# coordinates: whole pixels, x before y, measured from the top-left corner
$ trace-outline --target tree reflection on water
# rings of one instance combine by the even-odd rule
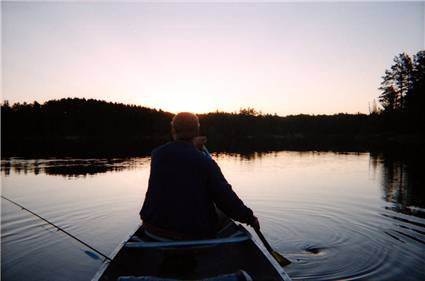
[[[425,217],[425,188],[425,177],[421,168],[421,158],[417,155],[399,155],[387,153],[370,153],[370,161],[374,169],[381,171],[381,178],[380,182],[382,187],[384,200],[392,204],[392,206],[386,207],[398,212],[415,215],[421,217]]]
[[[369,158],[370,164],[376,174],[382,176],[379,180],[383,193],[383,199],[391,205],[385,207],[400,213],[411,214],[420,217],[425,217],[425,177],[421,167],[421,157],[417,155],[388,153],[371,153]],[[136,168],[149,163],[149,157],[138,157],[132,158],[92,159],[35,159],[7,158],[1,160],[1,174],[7,177],[12,171],[17,174],[25,174],[32,173],[36,175],[43,174],[67,177],[86,177],[92,175],[104,173],[121,171]],[[222,157],[232,157],[238,161],[254,161],[259,160],[263,157],[276,157],[280,152],[249,152],[247,153],[222,153],[214,154],[215,158],[219,159]],[[326,153],[330,152],[323,152],[299,151],[298,156]],[[342,152],[334,152],[338,155]]]
[[[135,158],[113,159],[35,159],[27,159],[11,158],[9,159],[2,159],[1,164],[1,168],[2,174],[6,176],[10,174],[11,170],[17,174],[25,174],[32,173],[36,175],[40,174],[57,175],[67,177],[84,177],[97,174],[109,172],[126,170],[130,169],[134,169],[148,161],[146,158]]]

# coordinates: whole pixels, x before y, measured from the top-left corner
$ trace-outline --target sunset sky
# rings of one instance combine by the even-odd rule
[[[378,87],[385,69],[389,68],[395,55],[405,51],[411,55],[424,48],[424,2],[369,2],[222,3],[62,2],[2,2],[2,99],[11,102],[39,102],[66,97],[82,97],[141,105],[175,112],[182,111],[205,112],[217,110],[234,111],[244,107],[253,107],[265,113],[275,113],[282,115],[303,113],[322,114],[368,112],[368,103],[379,95]]]

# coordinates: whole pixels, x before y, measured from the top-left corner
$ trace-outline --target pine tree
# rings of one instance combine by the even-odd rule
[[[412,88],[413,76],[413,65],[412,60],[408,54],[402,53],[394,58],[394,64],[391,66],[390,70],[386,70],[381,83],[381,87],[379,89],[383,92],[379,98],[379,99],[385,110],[392,112],[394,111],[403,112],[406,110],[406,99],[411,92]]]

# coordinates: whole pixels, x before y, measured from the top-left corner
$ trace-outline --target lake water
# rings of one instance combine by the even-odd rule
[[[272,246],[294,262],[285,269],[293,279],[306,280],[362,279],[367,280],[425,280],[425,177],[421,167],[413,161],[395,159],[386,155],[363,153],[276,152],[263,154],[255,153],[247,155],[229,154],[214,154],[226,177],[238,194],[260,219],[262,229]],[[51,221],[106,254],[110,254],[120,242],[140,224],[138,213],[144,198],[149,172],[150,158],[106,159],[11,159],[2,159],[2,195],[12,199]],[[90,280],[103,260],[84,246],[23,210],[2,199],[1,204],[1,280]]]

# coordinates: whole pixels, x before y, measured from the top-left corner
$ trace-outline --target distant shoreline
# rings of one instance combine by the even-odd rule
[[[149,155],[152,149],[171,140],[170,131],[170,124],[173,114],[159,110],[138,106],[113,103],[103,101],[72,98],[57,100],[52,100],[42,104],[35,102],[31,104],[15,104],[11,106],[5,103],[1,106],[1,157],[124,157]],[[216,112],[199,115],[201,126],[201,134],[208,137],[208,148],[213,152],[258,152],[289,150],[302,151],[312,150],[323,151],[423,151],[425,147],[425,133],[417,123],[410,122],[406,115],[375,113],[368,115],[360,114],[312,115],[303,114],[284,117],[260,113],[249,107],[237,113]]]

